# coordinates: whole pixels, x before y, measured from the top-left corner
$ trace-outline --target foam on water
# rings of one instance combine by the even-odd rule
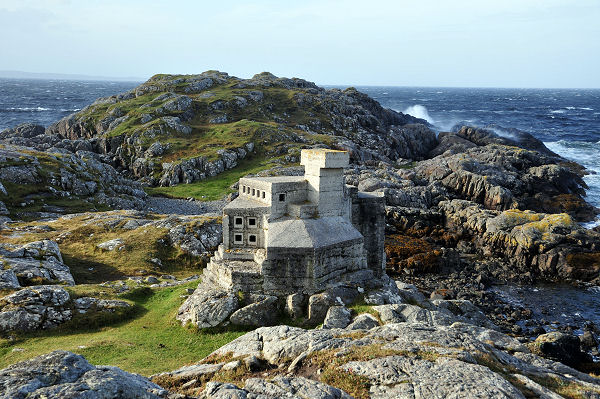
[[[591,173],[585,176],[584,180],[588,186],[586,201],[597,207],[600,207],[600,142],[571,141],[563,140],[552,142],[546,142],[544,143],[549,149],[566,158],[577,162],[586,167]],[[590,228],[600,225],[600,217],[592,222],[584,224],[585,227]]]
[[[418,104],[409,107],[404,110],[403,113],[419,118],[427,120],[430,124],[435,125],[435,122],[431,116],[430,116],[426,107]]]

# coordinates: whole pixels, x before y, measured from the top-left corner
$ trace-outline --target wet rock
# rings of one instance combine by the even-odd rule
[[[573,335],[559,332],[551,332],[538,336],[533,345],[535,352],[543,356],[563,363],[572,367],[578,367],[581,363],[590,361],[588,355],[581,351],[580,346],[580,341],[578,337]]]

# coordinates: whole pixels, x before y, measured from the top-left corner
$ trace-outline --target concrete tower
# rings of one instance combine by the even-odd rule
[[[301,163],[305,168],[305,178],[308,182],[307,193],[307,200],[317,206],[319,217],[342,216],[347,215],[347,206],[344,195],[345,186],[344,181],[343,168],[348,166],[349,162],[349,153],[345,151],[327,150],[322,149],[308,150],[304,149],[301,153]]]

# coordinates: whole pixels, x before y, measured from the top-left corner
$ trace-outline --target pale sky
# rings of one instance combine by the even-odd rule
[[[0,0],[0,70],[147,78],[156,73],[199,73],[213,68],[241,77],[249,77],[258,72],[269,71],[279,76],[300,77],[321,84],[359,85],[492,87],[600,87],[600,0],[411,0],[314,0],[209,1],[143,0]]]

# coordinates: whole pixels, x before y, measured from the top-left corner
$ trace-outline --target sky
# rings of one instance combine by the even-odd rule
[[[358,85],[481,87],[567,87],[600,88],[600,0],[411,0],[305,0],[215,1],[185,0],[0,0],[0,70],[15,70],[39,73],[59,73],[138,78],[144,80],[157,73],[197,73],[214,68],[245,79],[265,70],[280,76],[303,78],[324,85]]]

